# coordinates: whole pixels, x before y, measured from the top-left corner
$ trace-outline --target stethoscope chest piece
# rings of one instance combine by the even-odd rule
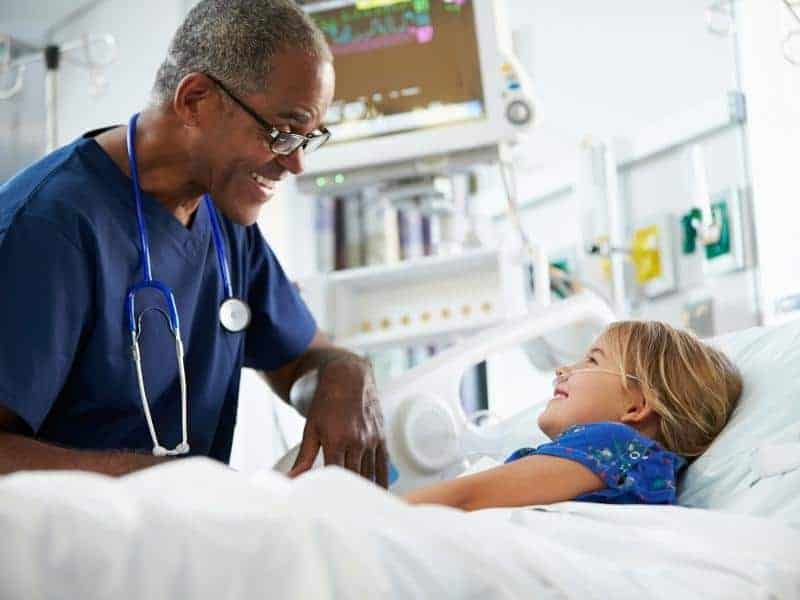
[[[232,296],[221,303],[219,310],[219,319],[224,329],[232,333],[237,333],[246,329],[250,323],[251,317],[251,312],[249,306],[241,300]]]

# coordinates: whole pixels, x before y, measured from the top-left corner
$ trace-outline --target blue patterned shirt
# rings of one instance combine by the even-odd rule
[[[615,421],[571,426],[552,441],[534,448],[522,448],[511,454],[505,462],[509,463],[524,457],[534,455],[548,455],[575,461],[585,466],[601,478],[605,485],[603,489],[578,496],[573,500],[620,504],[674,504],[676,500],[676,483],[679,472],[687,464],[685,459],[663,448],[655,441],[638,433],[635,429]]]

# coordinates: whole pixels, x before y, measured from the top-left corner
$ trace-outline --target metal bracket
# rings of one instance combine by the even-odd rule
[[[730,121],[733,123],[744,124],[747,120],[747,102],[746,95],[741,90],[733,90],[728,92],[728,96],[730,116]]]

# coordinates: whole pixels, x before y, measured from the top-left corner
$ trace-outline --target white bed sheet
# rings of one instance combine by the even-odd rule
[[[227,598],[616,598],[800,598],[800,532],[774,520],[712,511],[674,507],[608,506],[569,502],[541,509],[483,511],[471,514],[441,507],[412,507],[341,469],[322,469],[292,481],[272,472],[246,477],[205,459],[188,459],[115,480],[82,472],[21,473],[0,479],[0,598],[222,599]]]

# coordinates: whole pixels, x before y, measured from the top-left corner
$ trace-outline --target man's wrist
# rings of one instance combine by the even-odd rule
[[[347,350],[337,348],[327,349],[316,356],[312,366],[296,379],[289,390],[289,404],[295,408],[300,414],[306,418],[318,386],[325,375],[331,376],[329,370],[340,371],[333,376],[338,379],[348,372],[367,376],[374,386],[374,377],[371,364],[369,360]]]
[[[324,354],[316,365],[317,369],[320,373],[324,371],[329,366],[333,365],[345,367],[349,366],[351,367],[356,366],[367,371],[371,371],[371,364],[369,360],[343,348],[332,348]]]

